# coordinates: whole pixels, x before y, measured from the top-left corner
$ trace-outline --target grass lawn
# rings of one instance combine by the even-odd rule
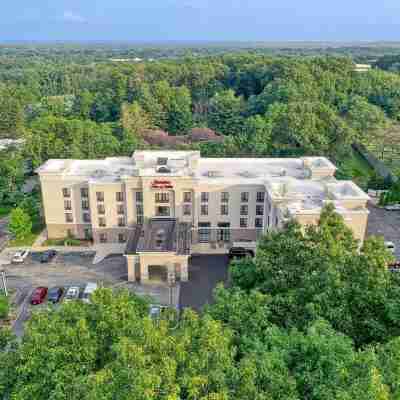
[[[32,246],[36,239],[39,233],[31,233],[30,235],[23,239],[14,239],[9,241],[8,245],[9,247],[13,247]]]
[[[83,247],[88,246],[92,243],[90,241],[77,239],[71,239],[66,238],[68,239],[48,239],[41,245],[46,247],[49,246],[81,246]]]
[[[366,191],[368,184],[368,182],[373,174],[373,170],[365,160],[356,152],[352,151],[351,153],[339,162],[339,170],[337,173],[337,179],[351,179],[362,188]]]
[[[7,216],[11,211],[12,209],[11,207],[1,206],[0,207],[0,218]]]

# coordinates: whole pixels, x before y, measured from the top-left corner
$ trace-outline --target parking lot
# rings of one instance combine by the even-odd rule
[[[369,207],[370,213],[368,223],[367,232],[367,236],[375,235],[378,236],[383,236],[385,241],[392,241],[395,245],[395,255],[398,260],[400,260],[400,211],[388,211],[382,208],[379,208],[372,204],[370,204]]]
[[[49,288],[56,287],[62,287],[66,289],[71,286],[79,286],[82,292],[87,282],[95,282],[101,285],[117,288],[126,288],[139,295],[151,297],[155,303],[167,305],[171,304],[175,307],[190,307],[199,310],[207,303],[212,302],[212,293],[218,282],[226,282],[228,273],[228,257],[219,255],[213,256],[192,256],[189,267],[189,282],[179,283],[171,289],[164,285],[155,284],[143,285],[127,281],[126,259],[121,255],[114,255],[108,257],[98,264],[93,264],[94,252],[73,252],[59,253],[48,263],[40,263],[40,253],[31,252],[22,264],[9,264],[15,251],[7,250],[2,253],[2,262],[7,264],[0,267],[6,271],[8,289],[13,289],[17,292],[16,301],[20,309],[19,317],[14,325],[14,331],[18,336],[22,335],[24,322],[29,319],[32,312],[48,306],[47,301],[44,305],[30,306],[30,298],[35,287],[44,286]]]

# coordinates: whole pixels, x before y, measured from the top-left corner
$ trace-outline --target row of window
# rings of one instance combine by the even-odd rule
[[[74,222],[73,215],[72,213],[65,213],[65,222],[68,223],[72,223]],[[82,218],[85,223],[89,223],[91,222],[91,218],[89,213],[82,213]],[[99,217],[98,221],[98,225],[101,227],[105,227],[107,226],[105,217]],[[119,227],[124,227],[126,226],[126,222],[124,217],[119,217],[117,223]]]
[[[263,192],[257,192],[256,195],[256,202],[261,202],[263,203],[265,199],[265,193]],[[225,203],[229,202],[229,192],[221,192],[221,203]],[[209,199],[209,192],[201,192],[201,202],[204,203],[208,203]],[[249,192],[241,192],[241,202],[249,202]]]
[[[99,237],[99,241],[102,243],[107,243],[108,240],[107,233],[100,233]],[[118,235],[118,242],[121,243],[125,243],[127,241],[127,237],[126,234],[122,233],[121,233],[119,234]]]
[[[218,223],[214,238],[218,241],[229,242],[231,239],[231,234],[230,223]],[[200,243],[209,243],[212,238],[212,230],[210,222],[203,222],[198,224],[198,237]],[[255,228],[263,228],[263,218],[255,218]],[[245,218],[240,218],[240,228],[248,228],[248,220]]]
[[[62,189],[63,197],[66,198],[71,198],[71,189],[69,188],[64,188]],[[88,193],[88,188],[81,188],[80,190],[82,199],[88,199],[89,191]],[[116,192],[116,201],[119,202],[123,202],[124,200],[124,193],[122,192]],[[96,198],[98,202],[103,202],[104,200],[104,192],[96,192]]]
[[[229,206],[226,204],[221,204],[220,209],[220,215],[229,215]],[[202,204],[200,210],[201,216],[208,216],[209,214],[208,205],[206,204]],[[249,214],[249,210],[248,205],[241,205],[240,210],[240,215],[242,216],[246,216]],[[264,206],[262,205],[256,205],[256,216],[260,216],[264,215]],[[185,207],[184,210],[184,215],[186,215],[185,212]]]
[[[156,193],[156,203],[165,203],[169,202],[169,192],[164,192],[162,193]],[[192,203],[192,192],[187,191],[183,193],[183,203]],[[264,202],[265,196],[265,192],[257,192],[256,197],[256,202]],[[201,192],[201,202],[205,203],[209,201],[209,192]],[[221,202],[225,203],[229,201],[229,192],[221,192]],[[62,190],[64,198],[71,198],[71,188],[63,188]],[[116,202],[124,202],[124,192],[116,192]],[[249,202],[249,192],[241,192],[241,202]],[[88,192],[88,188],[81,188],[81,199],[87,199],[89,194]],[[96,198],[98,202],[104,202],[104,192],[96,192]],[[143,192],[136,192],[136,202],[143,202]]]

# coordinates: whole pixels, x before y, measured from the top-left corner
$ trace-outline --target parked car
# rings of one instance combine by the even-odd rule
[[[391,263],[388,266],[389,271],[392,272],[400,272],[400,261],[395,261]]]
[[[82,301],[88,303],[90,302],[90,297],[95,290],[96,290],[98,286],[97,283],[89,282],[86,286],[83,293],[82,297]]]
[[[149,315],[151,319],[156,320],[160,319],[163,313],[165,313],[168,308],[167,306],[155,304],[151,304],[149,310]]]
[[[385,210],[390,211],[400,211],[400,204],[395,204],[391,205],[384,206]]]
[[[65,301],[69,301],[79,299],[80,288],[75,286],[70,286],[72,287],[69,287],[64,298]]]
[[[228,255],[229,259],[238,258],[250,257],[254,257],[254,252],[251,250],[247,249],[243,247],[232,247],[229,251]]]
[[[48,291],[48,288],[46,287],[37,287],[32,294],[31,299],[31,304],[34,305],[35,305],[43,303]]]
[[[53,287],[55,288],[51,288],[48,292],[48,301],[54,303],[58,303],[60,300],[62,296],[64,291],[63,288],[59,287]]]
[[[29,250],[27,249],[23,250],[22,250],[15,253],[11,261],[13,263],[23,263],[29,254]]]
[[[391,253],[395,253],[396,247],[395,249],[395,244],[393,242],[389,241],[385,241],[384,243],[387,250],[391,252]]]
[[[49,250],[45,251],[41,254],[40,261],[42,263],[46,263],[50,262],[56,255],[58,253],[54,250]]]

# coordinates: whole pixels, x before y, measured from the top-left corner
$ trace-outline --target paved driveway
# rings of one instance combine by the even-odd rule
[[[213,290],[220,281],[226,283],[228,278],[228,268],[229,260],[226,255],[200,255],[198,256],[192,256],[189,265],[189,281],[181,283],[180,298],[180,307],[190,307],[196,310],[200,310],[204,305],[213,301]]]
[[[396,247],[395,255],[400,261],[400,211],[386,211],[385,209],[379,208],[370,203],[369,208],[370,212],[367,229],[367,236],[374,235],[379,236],[383,236],[385,241],[392,241]]]

